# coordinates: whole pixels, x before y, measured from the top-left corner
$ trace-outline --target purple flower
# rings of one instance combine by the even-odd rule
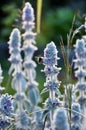
[[[8,116],[13,116],[13,113],[14,111],[12,99],[11,100],[12,97],[7,94],[3,95],[2,95],[0,99],[0,110],[3,115]]]
[[[11,123],[10,120],[0,118],[0,128],[1,130],[5,130],[8,126],[10,126]]]
[[[24,9],[23,7],[23,12],[22,19],[23,21],[32,22],[34,21],[34,11],[30,3],[28,1],[25,5]]]
[[[50,66],[57,65],[57,61],[59,58],[57,56],[58,51],[57,50],[55,45],[54,42],[52,42],[48,44],[45,49],[44,52],[43,64],[46,65]]]
[[[14,29],[13,30],[10,36],[8,44],[9,44],[10,51],[13,47],[15,49],[20,47],[20,41],[21,43],[20,38],[20,31],[16,28]]]
[[[16,70],[16,66],[20,71],[21,67],[21,64],[22,60],[20,52],[21,51],[20,46],[21,46],[20,41],[21,43],[20,31],[16,28],[14,28],[10,36],[8,44],[9,44],[9,50],[10,56],[9,61],[11,62],[11,66],[9,70],[9,74],[10,74],[14,71],[15,73]]]
[[[54,90],[59,87],[60,83],[57,81],[47,81],[44,85],[47,89],[52,90],[50,91]]]

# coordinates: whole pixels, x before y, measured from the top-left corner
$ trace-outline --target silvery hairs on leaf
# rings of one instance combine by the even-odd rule
[[[34,53],[37,49],[37,47],[33,44],[36,43],[35,40],[36,33],[33,32],[33,30],[35,27],[34,19],[35,20],[34,14],[34,10],[32,6],[29,2],[26,2],[22,12],[22,27],[25,31],[23,35],[22,34],[23,38],[23,45],[22,49],[24,52],[24,60],[23,64],[25,76],[27,80],[27,95],[30,100],[30,101],[34,106],[37,105],[40,100],[39,91],[38,87],[37,89],[38,83],[35,81],[36,75],[35,67],[37,66],[35,62],[32,58],[33,58]]]
[[[80,105],[79,103],[73,103],[72,106],[72,119],[71,117],[72,121],[72,129],[75,128],[79,129],[80,130],[81,130],[80,127],[81,129],[81,117],[83,117],[79,114],[81,114],[81,110]]]
[[[0,122],[0,129],[2,130],[3,129],[4,130],[8,128],[13,122],[12,122],[11,118],[14,118],[15,114],[14,113],[14,109],[12,97],[10,94],[9,96],[7,92],[6,94],[2,94],[0,98],[0,115],[1,113]]]
[[[53,119],[54,109],[58,106],[59,106],[60,103],[59,100],[56,99],[56,95],[58,95],[59,98],[61,95],[59,88],[60,84],[60,81],[58,81],[57,77],[61,68],[59,68],[57,67],[58,63],[58,61],[59,57],[57,56],[58,52],[56,48],[56,46],[54,42],[49,42],[51,43],[47,44],[45,49],[44,50],[43,64],[45,67],[43,68],[45,69],[41,71],[44,72],[46,77],[46,82],[44,83],[44,87],[45,87],[42,91],[41,93],[44,93],[48,91],[49,93],[49,98],[47,98],[46,102],[43,104],[45,104],[44,108],[49,111],[46,113],[49,113],[50,123],[50,129],[53,129]]]
[[[21,52],[20,45],[21,47],[21,43],[20,32],[17,28],[14,28],[11,33],[8,44],[9,44],[9,48],[10,58],[8,59],[11,63],[11,66],[9,70],[9,74],[10,74],[14,71],[15,74],[17,72],[15,71],[20,71],[21,69],[21,64],[22,60],[20,52]]]
[[[66,110],[60,108],[56,110],[54,114],[54,115],[53,123],[55,130],[71,130],[69,128],[68,117],[67,119],[67,114]]]
[[[86,44],[84,39],[77,39],[75,46],[74,44],[75,50],[75,55],[76,59],[74,59],[74,63],[75,73],[75,78],[76,76],[78,80],[75,86],[76,88],[79,92],[79,100],[78,100],[82,109],[83,109],[85,105],[84,102],[81,101],[83,101],[82,98],[83,100],[85,95],[84,94],[86,90],[86,83],[85,79],[86,75],[86,66],[85,68],[86,64]]]
[[[18,130],[22,130],[20,129],[25,130],[29,130],[30,126],[30,119],[28,115],[26,114],[24,110],[20,111],[18,108],[17,113],[17,115],[15,119],[16,119],[16,124],[15,122],[16,128]]]
[[[61,68],[55,67],[57,66],[59,57],[57,55],[58,52],[54,43],[55,42],[49,42],[51,43],[47,44],[46,49],[45,47],[44,52],[43,63],[45,66],[44,70],[41,71],[44,72],[46,76],[46,82],[44,83],[45,89],[42,90],[42,93],[49,91],[50,93],[50,91],[54,91],[56,94],[60,96],[60,92],[58,88],[59,88],[60,83],[57,78],[58,75]]]

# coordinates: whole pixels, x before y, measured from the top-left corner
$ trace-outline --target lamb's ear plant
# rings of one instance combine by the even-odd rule
[[[36,64],[34,60],[33,62],[33,58],[32,60],[35,50],[36,52],[37,48],[34,44],[36,43],[35,39],[36,33],[33,32],[34,27],[35,29],[35,24],[34,19],[35,21],[34,12],[34,11],[30,3],[27,2],[25,5],[24,9],[23,7],[22,22],[22,27],[25,31],[25,33],[23,35],[23,46],[22,48],[24,52],[24,63],[23,63],[25,75],[27,82],[27,96],[30,100],[33,107],[37,106],[40,100],[39,91],[38,87],[37,89],[38,84],[35,80],[36,76],[36,72],[35,70]]]
[[[74,49],[75,57],[76,59],[73,60],[75,72],[75,77],[77,77],[77,82],[74,86],[71,81],[71,74],[70,76],[71,68],[69,61],[70,50],[71,48],[74,36],[84,27],[86,30],[86,22],[73,32],[71,30],[73,30],[73,25],[75,18],[75,16],[72,24],[72,28],[67,36],[67,51],[65,50],[62,39],[61,42],[62,52],[64,57],[64,61],[66,69],[66,83],[63,84],[64,88],[64,93],[61,94],[60,89],[61,81],[58,80],[58,75],[61,69],[58,65],[58,60],[60,59],[58,56],[58,52],[55,44],[53,41],[47,44],[45,49],[44,50],[44,56],[40,58],[42,59],[42,64],[46,67],[41,71],[45,74],[46,78],[44,85],[45,88],[41,91],[41,95],[46,93],[44,92],[48,92],[49,96],[43,103],[44,107],[45,108],[41,108],[39,105],[40,99],[40,95],[38,87],[38,83],[35,81],[36,77],[36,69],[35,71],[36,64],[34,60],[33,62],[33,57],[35,52],[38,48],[34,45],[36,43],[35,39],[36,35],[37,34],[32,31],[35,27],[35,22],[34,11],[31,4],[27,2],[24,7],[22,11],[22,30],[23,34],[21,34],[18,28],[14,28],[10,36],[8,44],[9,44],[9,50],[10,56],[9,60],[11,64],[9,71],[9,75],[13,76],[12,77],[11,87],[15,90],[15,94],[12,96],[7,93],[6,94],[2,94],[4,89],[1,85],[3,79],[1,65],[0,68],[0,130],[86,130],[86,125],[84,124],[86,120],[86,119],[85,115],[83,115],[86,111],[86,60],[86,36],[82,36],[82,39],[77,39],[76,41],[76,45],[74,45]],[[24,53],[23,58],[21,55],[21,51]],[[22,40],[22,45],[21,43]]]
[[[74,29],[75,15],[72,22],[72,25],[70,29],[68,34],[67,35],[67,44],[66,48],[65,48],[62,37],[61,36],[60,46],[61,44],[61,49],[64,61],[64,68],[65,76],[65,80],[64,81],[66,82],[62,82],[63,84],[64,89],[64,93],[63,98],[64,96],[63,100],[64,104],[64,109],[65,107],[67,111],[67,115],[70,126],[70,130],[71,128],[71,118],[72,104],[72,95],[73,85],[71,76],[72,74],[72,63],[73,57],[71,57],[71,62],[69,61],[70,57],[70,53],[72,48],[72,44],[74,36],[73,37],[74,31]]]
[[[66,71],[66,84],[63,84],[63,86],[65,85],[64,103],[66,108],[68,112],[67,113],[70,126],[70,129],[77,129],[79,126],[79,129],[81,129],[80,125],[76,127],[75,127],[74,127],[72,126],[73,122],[75,123],[75,125],[76,126],[76,124],[79,124],[80,124],[81,120],[78,121],[80,122],[76,123],[77,121],[77,118],[76,121],[76,122],[73,121],[72,118],[73,114],[72,111],[76,111],[77,114],[74,115],[76,117],[76,116],[75,115],[77,115],[77,117],[83,118],[83,116],[82,116],[81,117],[79,116],[82,115],[83,115],[84,114],[80,111],[82,110],[77,111],[82,108],[78,108],[79,109],[73,110],[73,109],[77,107],[74,107],[73,107],[75,103],[75,106],[77,106],[77,103],[79,107],[81,106],[79,104],[81,100],[78,102],[77,97],[78,97],[77,93],[78,89],[75,87],[71,81],[72,81],[71,77],[71,73],[73,62],[73,61],[77,61],[77,58],[76,60],[70,59],[72,60],[71,65],[69,61],[70,55],[70,51],[72,47],[73,40],[76,34],[80,32],[85,26],[86,25],[82,25],[78,28],[74,30],[73,27],[74,29],[73,25],[75,21],[75,16],[72,23],[72,26],[68,35],[67,36],[67,51],[65,51],[65,50],[62,38],[61,39],[61,47],[64,60]],[[85,50],[86,45],[84,45],[84,52],[80,47],[80,50],[78,50],[78,53],[81,53],[79,52],[83,53],[84,57],[84,58],[85,59],[86,52],[85,53],[86,48]],[[74,65],[77,70],[77,68],[78,66],[76,62]],[[83,63],[81,60],[82,66],[86,65],[84,63],[85,61],[84,59],[84,61]],[[75,54],[76,56],[77,54],[76,49],[75,47],[75,52],[73,51]],[[77,72],[76,73],[75,71],[75,76],[78,74],[76,74],[78,72],[76,69]],[[84,100],[82,101],[85,101],[85,97],[84,95]],[[81,104],[82,107],[84,106],[84,102],[82,106]],[[84,39],[85,41],[85,36],[83,37]],[[81,75],[85,74],[85,72],[84,70],[84,73]],[[84,83],[86,82],[81,81]],[[85,67],[82,68],[84,68],[85,71],[85,69]],[[77,46],[76,44],[75,46]],[[76,57],[78,57],[77,55]],[[74,86],[74,88],[72,87]],[[84,76],[85,78],[85,75]]]
[[[15,129],[28,129],[29,119],[28,115],[25,113],[24,106],[24,101],[26,97],[25,98],[26,82],[22,69],[22,60],[21,55],[20,51],[21,53],[21,47],[20,49],[21,44],[21,40],[20,31],[16,28],[14,28],[11,34],[10,39],[8,43],[9,43],[9,48],[10,56],[9,60],[11,63],[11,67],[9,73],[10,71],[9,75],[11,72],[13,77],[12,80],[12,86],[14,90],[15,88],[16,92],[14,96],[15,101],[16,105],[15,110],[16,115],[15,116],[15,121],[14,125]]]
[[[86,115],[84,112],[85,112],[86,106],[86,94],[85,96],[86,88],[86,83],[85,79],[86,75],[86,71],[85,67],[86,63],[85,58],[86,60],[86,49],[85,36],[83,36],[82,39],[78,39],[77,38],[76,45],[74,45],[75,49],[75,55],[76,59],[74,59],[75,77],[76,76],[78,80],[75,86],[75,91],[77,92],[78,90],[78,96],[77,94],[76,98],[78,102],[78,104],[75,104],[73,107],[77,112],[82,114],[83,115],[85,114]],[[85,118],[85,117],[78,115],[80,114],[75,113],[73,118],[75,119],[76,115],[78,118],[75,120],[73,120],[74,124],[73,129],[75,128],[80,130],[83,129],[83,130],[86,129],[85,125],[83,124],[86,119]]]
[[[0,68],[0,129],[2,130],[6,130],[8,127],[9,129],[10,130],[10,128],[12,128],[14,117],[15,116],[14,111],[13,101],[12,96],[7,93],[6,94],[2,94],[4,89],[5,89],[5,88],[1,86],[2,81],[3,79],[1,65]]]
[[[24,59],[23,66],[25,75],[27,82],[27,87],[26,91],[27,99],[29,99],[30,103],[30,105],[29,105],[31,109],[28,111],[28,100],[26,101],[27,109],[28,112],[30,112],[34,113],[32,115],[32,129],[35,130],[35,129],[42,130],[43,125],[42,118],[42,110],[39,106],[38,108],[38,103],[41,101],[40,98],[39,90],[37,86],[38,86],[38,83],[35,81],[36,77],[36,71],[35,69],[37,65],[36,64],[34,60],[33,62],[33,56],[35,52],[37,49],[37,47],[33,44],[37,44],[36,43],[35,39],[36,33],[33,32],[33,30],[35,27],[35,22],[34,22],[35,20],[34,11],[31,4],[28,2],[27,2],[24,7],[22,13],[22,27],[25,32],[24,32],[22,36],[23,36],[23,45],[22,49],[24,53]]]
[[[81,119],[82,115],[81,117],[81,111],[80,104],[78,103],[72,103],[72,107],[71,111],[72,109],[71,120],[72,124],[71,122],[72,126],[71,124],[71,130],[78,130],[76,129],[81,130]]]
[[[76,59],[74,61],[75,66],[74,64],[74,66],[76,70],[75,71],[75,75],[78,79],[78,82],[76,84],[76,88],[79,92],[79,100],[78,98],[80,105],[81,109],[84,109],[85,104],[83,104],[83,101],[85,97],[86,85],[86,80],[85,82],[86,73],[85,66],[86,62],[85,64],[86,60],[85,62],[86,52],[86,45],[83,39],[79,39],[76,41],[76,45],[74,45],[75,49],[75,53]]]
[[[38,127],[42,127],[40,125],[40,121],[37,120],[40,120],[41,118],[41,113],[38,114],[40,115],[38,118],[36,110],[37,111],[39,111],[38,107],[37,106],[40,100],[39,91],[38,87],[37,89],[38,84],[35,80],[36,76],[36,70],[35,72],[36,63],[32,60],[34,52],[38,49],[37,48],[34,44],[36,43],[35,40],[36,32],[35,34],[32,30],[34,29],[35,25],[34,21],[35,19],[34,15],[34,11],[30,3],[26,2],[22,12],[22,28],[26,31],[24,32],[26,33],[22,34],[23,38],[23,47],[21,47],[21,35],[19,29],[15,28],[13,30],[10,37],[9,44],[9,48],[10,56],[9,61],[11,62],[11,66],[9,72],[10,75],[11,73],[13,77],[12,80],[12,86],[16,91],[14,97],[16,105],[15,109],[16,113],[15,120],[15,129],[29,130],[30,129],[41,129]],[[21,56],[21,51],[25,52],[24,53],[24,62]],[[26,112],[27,110],[27,113],[33,112],[32,117],[29,117],[28,113],[27,115]],[[38,123],[36,122],[38,121]]]
[[[49,98],[45,101],[44,105],[45,104],[44,108],[45,108],[46,111],[47,109],[47,113],[50,119],[49,118],[50,122],[50,129],[54,130],[52,129],[54,129],[53,126],[53,121],[54,109],[56,109],[56,107],[61,105],[61,101],[60,103],[59,99],[61,96],[60,89],[59,91],[60,82],[57,78],[58,75],[60,70],[62,69],[58,67],[57,68],[58,62],[59,57],[57,56],[58,50],[57,52],[56,45],[53,43],[55,42],[49,42],[51,43],[47,44],[46,48],[44,50],[44,57],[42,57],[43,61],[44,66],[45,64],[44,70],[41,71],[44,72],[46,77],[46,82],[44,84],[45,88],[42,90],[41,94],[46,93],[44,92],[49,92]],[[58,100],[56,96],[56,94],[58,96]]]

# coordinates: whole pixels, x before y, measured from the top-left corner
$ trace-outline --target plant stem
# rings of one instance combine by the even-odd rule
[[[42,4],[42,0],[37,0],[37,33],[40,33],[40,28],[41,20],[41,16]]]
[[[50,117],[51,129],[53,130],[53,110],[51,110],[50,113]],[[49,94],[50,94],[50,98],[53,104],[53,101],[55,97],[55,93],[52,89]]]

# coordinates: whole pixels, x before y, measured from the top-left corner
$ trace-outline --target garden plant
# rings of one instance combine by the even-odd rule
[[[35,21],[34,10],[31,4],[28,1],[24,6],[21,17],[22,21],[22,26],[21,24],[22,31],[17,28],[13,28],[8,42],[9,48],[9,52],[10,56],[8,60],[11,64],[8,72],[10,77],[12,77],[11,84],[12,87],[15,91],[14,95],[9,95],[8,93],[4,93],[5,87],[0,86],[0,130],[86,130],[86,36],[82,35],[80,39],[78,37],[76,40],[76,44],[73,45],[73,56],[70,63],[69,59],[70,57],[70,48],[71,50],[73,40],[76,34],[82,30],[83,28],[85,33],[86,29],[86,18],[84,24],[77,28],[78,29],[73,30],[73,25],[67,37],[67,49],[65,49],[62,38],[61,39],[61,48],[63,56],[65,69],[66,71],[65,81],[64,85],[59,79],[58,76],[63,68],[58,66],[58,61],[61,59],[58,55],[58,50],[55,43],[51,40],[46,46],[44,50],[44,55],[41,57],[37,57],[40,64],[44,66],[44,70],[40,70],[45,76],[45,82],[42,91],[39,90],[39,84],[36,80],[36,76],[37,76],[35,68],[39,64],[34,61],[34,54],[38,49],[36,45],[36,41],[35,38],[37,34],[34,30],[35,28]],[[71,82],[71,72],[73,68],[74,78],[76,78],[75,82]],[[3,79],[2,69],[0,65],[0,85]],[[48,98],[44,101],[41,96],[48,92]]]

